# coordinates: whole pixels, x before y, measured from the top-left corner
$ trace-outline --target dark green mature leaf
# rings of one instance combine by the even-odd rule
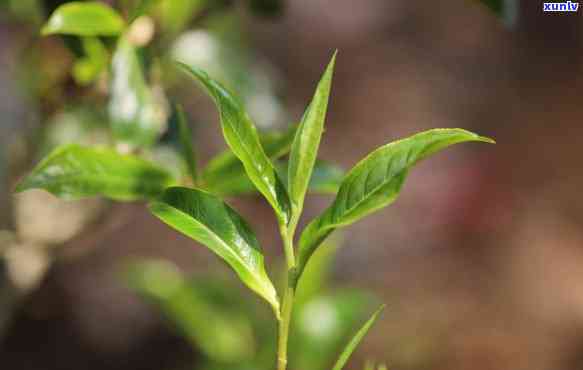
[[[287,224],[289,220],[290,203],[286,188],[280,179],[273,165],[266,154],[260,142],[256,128],[240,102],[224,87],[216,81],[211,79],[204,71],[184,64],[179,64],[199,82],[214,101],[219,111],[223,133],[227,143],[233,152],[242,163],[250,179],[260,192],[264,195],[275,211],[280,223]]]
[[[359,330],[351,340],[340,355],[337,362],[333,368],[333,370],[342,370],[348,361],[350,357],[369,330],[376,320],[380,313],[381,313],[385,306],[383,304],[371,317]]]
[[[36,188],[46,190],[59,197],[69,199],[75,199],[94,196],[102,196],[119,200],[125,200],[148,199],[156,196],[175,181],[167,171],[139,158],[128,155],[123,155],[109,149],[84,147],[74,144],[60,146],[38,164],[35,169],[15,188],[17,192]]]
[[[189,126],[184,113],[183,108],[177,105],[176,110],[178,125],[179,136],[182,156],[186,164],[187,169],[192,179],[194,185],[197,183],[198,176],[196,156],[192,144],[192,132]]]
[[[218,194],[229,195],[233,195],[249,193],[253,193],[257,190],[249,179],[241,162],[230,149],[220,154],[211,160],[204,170],[202,177],[207,188]],[[283,156],[289,152],[294,137],[298,126],[293,124],[289,129],[282,133],[274,134],[259,134],[261,144],[266,154],[271,160],[275,160]],[[282,179],[284,184],[286,181]]]
[[[461,129],[433,129],[412,136],[408,138],[390,143],[375,150],[351,169],[341,184],[338,194],[332,204],[318,217],[309,224],[301,235],[299,251],[299,264],[300,272],[314,251],[325,238],[336,228],[349,225],[377,210],[390,204],[396,199],[407,176],[409,169],[421,160],[436,152],[454,144],[469,141],[493,142],[492,140]]]
[[[119,140],[134,146],[147,146],[153,143],[161,133],[164,127],[166,118],[162,104],[156,97],[147,83],[135,48],[126,37],[120,37],[112,62],[111,98],[109,104],[109,111],[113,132]]]
[[[150,211],[161,220],[178,231],[205,245],[230,265],[244,283],[252,290],[267,300],[278,315],[279,304],[276,292],[265,270],[264,263],[264,258],[257,239],[247,223],[231,208],[219,198],[201,190],[178,187],[173,187],[166,190],[159,199],[150,204]]]
[[[125,27],[125,22],[117,12],[107,5],[101,2],[69,2],[56,9],[42,29],[42,35],[57,34],[65,34],[81,36],[112,36],[119,35]]]
[[[324,123],[326,115],[336,56],[336,52],[327,67],[317,87],[313,98],[302,118],[299,128],[294,139],[290,155],[288,174],[288,187],[292,209],[292,220],[298,220],[302,210],[305,196],[317,156],[319,146],[324,127]]]

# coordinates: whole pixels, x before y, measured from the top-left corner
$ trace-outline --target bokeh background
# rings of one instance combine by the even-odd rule
[[[244,96],[251,114],[262,129],[282,129],[299,118],[332,51],[339,52],[321,157],[348,169],[369,151],[391,140],[433,127],[462,127],[496,139],[498,145],[462,145],[428,160],[413,171],[398,202],[349,228],[338,240],[329,285],[358,291],[371,304],[346,320],[354,328],[371,312],[374,302],[388,302],[388,307],[350,363],[351,369],[362,369],[367,358],[386,363],[390,369],[475,370],[574,370],[583,368],[583,147],[583,22],[580,14],[543,14],[541,1],[482,2],[469,0],[431,2],[396,0],[288,0],[277,10],[277,1],[198,1],[169,20],[154,13],[145,23],[145,60],[152,63],[150,78],[170,99],[183,103],[194,131],[194,143],[203,161],[224,149],[215,109],[194,83],[172,74],[164,61],[176,57],[212,71]],[[62,142],[100,143],[107,140],[107,70],[87,79],[72,72],[79,57],[74,39],[40,36],[39,29],[59,0],[1,0],[0,5],[0,230],[0,368],[13,370],[56,369],[162,370],[212,368],[207,358],[215,345],[202,345],[196,336],[217,328],[201,328],[200,320],[177,326],[170,309],[160,302],[165,280],[193,276],[194,285],[210,276],[241,291],[229,270],[208,251],[167,228],[149,214],[141,203],[115,204],[96,198],[68,204],[40,191],[12,195],[13,186],[49,149]],[[267,203],[258,197],[248,196],[231,200],[237,209],[250,219],[272,264],[281,257],[274,219]],[[150,275],[141,270],[132,286],[126,267],[136,260],[158,261]],[[328,196],[313,196],[306,205],[306,221],[318,214],[332,199]],[[338,314],[323,302],[310,310],[312,326]],[[167,164],[176,159],[171,145],[160,145],[151,155]],[[310,365],[309,360],[297,359],[297,370],[329,369],[330,364]],[[358,295],[338,300],[341,310],[350,310]],[[312,352],[322,349],[317,341],[310,344]],[[255,303],[255,297],[245,295],[241,301]],[[268,321],[268,312],[252,310]],[[203,309],[189,314],[207,317]],[[172,142],[165,133],[162,144]],[[267,324],[265,337],[274,330]],[[217,364],[216,369],[235,369]]]

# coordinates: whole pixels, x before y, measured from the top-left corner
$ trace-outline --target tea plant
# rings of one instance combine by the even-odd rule
[[[189,178],[176,176],[164,168],[140,156],[140,150],[132,150],[129,155],[113,148],[68,144],[56,149],[44,159],[21,181],[15,190],[44,189],[61,198],[70,199],[99,196],[121,201],[148,200],[150,212],[166,224],[207,247],[228,264],[245,285],[268,303],[278,326],[277,351],[277,370],[286,370],[288,362],[288,342],[298,283],[313,255],[333,232],[358,221],[395,201],[412,167],[425,158],[454,144],[471,141],[494,142],[489,139],[462,129],[432,129],[380,147],[359,162],[344,176],[337,169],[318,160],[317,156],[327,111],[336,56],[333,55],[299,124],[278,135],[260,135],[240,99],[202,70],[185,64],[179,64],[181,69],[199,83],[216,105],[224,138],[230,150],[216,157],[201,170],[191,142],[190,129],[181,110],[176,108],[182,158]],[[120,95],[112,95],[110,103],[113,130],[120,141],[139,147],[153,143],[159,130],[159,119],[152,105],[154,98],[140,73],[127,75],[116,81],[116,73],[127,68],[137,69],[135,52],[125,35],[125,20],[101,3],[68,4],[51,18],[43,30],[44,33],[73,33],[85,37],[92,44],[95,36],[120,35],[113,63],[113,85]],[[278,293],[268,274],[259,242],[246,220],[224,201],[222,197],[255,191],[262,195],[273,209],[281,237],[286,266],[287,285]],[[336,194],[330,206],[310,222],[300,233],[296,234],[307,193],[310,189]],[[352,338],[341,353],[333,369],[341,370],[382,310],[382,305]],[[280,160],[287,155],[287,161]]]
[[[335,60],[333,56],[295,133],[290,151],[286,185],[274,164],[268,156],[255,127],[239,100],[218,82],[212,79],[203,70],[181,65],[200,84],[214,101],[218,109],[224,137],[234,156],[240,162],[249,180],[266,199],[273,209],[278,222],[287,268],[287,287],[278,294],[267,273],[261,248],[249,224],[232,208],[210,188],[205,187],[204,182],[197,174],[195,160],[186,143],[184,152],[192,177],[193,187],[175,186],[175,180],[164,170],[143,160],[107,149],[89,149],[74,145],[58,149],[42,161],[17,187],[17,191],[35,188],[42,188],[60,197],[75,198],[99,195],[121,200],[152,199],[149,206],[150,212],[171,227],[208,247],[231,267],[245,285],[268,302],[278,323],[277,370],[286,370],[289,331],[296,288],[306,265],[313,254],[333,231],[351,224],[395,201],[410,170],[416,163],[453,144],[469,141],[494,142],[489,139],[461,129],[433,129],[380,147],[354,166],[342,180],[335,199],[323,213],[311,221],[296,241],[295,234],[315,165],[327,109]],[[333,369],[338,370],[343,368],[349,357],[379,315],[381,306],[356,334],[341,354]],[[225,175],[222,180],[228,182],[233,179]],[[234,166],[239,163],[222,159]],[[232,158],[229,153],[223,158]]]

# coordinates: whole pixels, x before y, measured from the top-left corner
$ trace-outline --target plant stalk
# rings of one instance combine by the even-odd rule
[[[281,319],[279,323],[279,330],[277,362],[277,370],[286,370],[287,366],[287,351],[289,334],[289,330],[293,305],[294,293],[294,289],[290,286],[288,286],[284,294],[281,312]]]
[[[294,227],[281,226],[280,230],[284,247],[287,266],[287,284],[284,292],[278,331],[277,370],[286,370],[287,366],[287,349],[288,345],[289,331],[292,315],[295,290],[295,282],[296,264],[293,246],[293,239]]]

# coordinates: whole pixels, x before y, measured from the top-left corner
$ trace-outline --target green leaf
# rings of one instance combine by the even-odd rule
[[[174,0],[170,1],[163,1],[159,2],[158,13],[160,25],[163,34],[176,34],[185,29],[193,17],[197,16],[215,2],[215,0]]]
[[[213,176],[208,178],[205,182],[206,187],[209,191],[222,196],[231,196],[252,194],[256,194],[257,190],[254,185],[249,179],[240,162],[237,166],[221,168],[221,171],[213,172]],[[344,177],[344,172],[340,167],[318,160],[314,167],[308,190],[311,194],[336,194],[341,183]],[[286,182],[288,163],[287,161],[277,161],[275,164],[276,170],[284,184]]]
[[[120,37],[112,62],[111,96],[109,104],[109,111],[113,132],[119,140],[133,146],[147,146],[152,144],[162,132],[166,121],[163,105],[155,95],[147,84],[136,49],[125,37]]]
[[[433,129],[412,136],[408,138],[390,143],[375,150],[350,170],[343,181],[336,197],[332,204],[318,217],[311,222],[302,233],[299,245],[299,263],[300,273],[313,252],[328,235],[338,227],[350,225],[375,211],[392,203],[397,197],[411,167],[421,160],[453,144],[470,141],[493,142],[492,140],[461,129]]]
[[[294,139],[290,155],[288,174],[288,186],[292,208],[292,223],[297,222],[302,211],[305,195],[310,181],[313,168],[316,161],[319,146],[324,127],[336,56],[336,52],[327,67],[317,87],[313,98],[302,118],[299,128]]]
[[[119,35],[125,27],[125,22],[119,14],[109,6],[101,2],[70,2],[60,6],[54,11],[41,31],[43,35],[58,34],[64,34],[82,36],[112,36]]]
[[[72,199],[95,196],[102,196],[118,200],[131,200],[152,198],[160,194],[165,188],[173,183],[173,178],[167,171],[139,158],[128,155],[123,155],[109,149],[84,147],[74,144],[62,146],[56,149],[36,166],[33,170],[16,188],[17,192],[32,189],[43,189],[61,198]]]
[[[252,290],[268,301],[278,316],[279,304],[276,292],[265,270],[264,263],[264,258],[257,239],[247,223],[231,208],[219,198],[201,190],[178,187],[173,187],[166,190],[159,199],[150,204],[150,211],[161,220],[178,231],[205,245],[230,265],[242,281]]]
[[[253,193],[257,191],[254,185],[249,179],[241,162],[231,150],[227,150],[211,160],[204,170],[202,177],[204,183],[209,190],[214,193],[224,195],[235,195]],[[266,154],[271,160],[275,160],[283,156],[289,152],[296,131],[298,126],[293,124],[289,129],[282,133],[259,134],[261,144]],[[283,177],[281,182],[285,183]]]
[[[178,126],[179,136],[181,151],[182,156],[186,164],[187,169],[189,174],[192,178],[193,184],[196,184],[198,179],[197,162],[195,153],[192,144],[192,132],[188,124],[183,110],[181,106],[176,106],[176,111]]]
[[[280,224],[287,224],[289,220],[290,203],[286,188],[280,179],[273,165],[266,154],[261,144],[256,128],[240,102],[224,87],[216,81],[212,80],[206,73],[199,69],[179,63],[182,67],[192,75],[205,89],[208,94],[214,101],[219,111],[223,133],[227,143],[233,152],[242,163],[248,176],[260,192],[264,195],[275,211]]]
[[[217,194],[230,195],[234,195],[250,193],[254,193],[256,189],[252,182],[250,181],[240,160],[230,149],[214,157],[204,169],[202,176],[203,181],[208,189]],[[298,126],[294,125],[282,133],[259,134],[259,140],[265,153],[271,160],[275,160],[289,153],[290,148]]]
[[[309,194],[336,194],[344,178],[345,174],[344,170],[338,166],[326,162],[321,160],[316,160],[311,175],[308,187]],[[277,167],[283,181],[287,180],[287,168],[289,168],[289,164],[280,162]]]
[[[297,284],[294,302],[295,307],[301,307],[304,303],[309,301],[328,290],[333,263],[339,248],[342,243],[341,237],[337,234],[334,236],[324,241],[318,250],[314,253]]]
[[[73,76],[76,82],[81,85],[87,85],[95,81],[102,71],[104,71],[107,66],[108,54],[105,47],[98,37],[83,37],[82,42],[85,55],[76,61],[73,67]]]
[[[342,370],[348,361],[350,357],[376,320],[380,313],[381,313],[385,306],[383,304],[371,317],[359,330],[347,345],[340,355],[336,363],[333,368],[333,370]]]

